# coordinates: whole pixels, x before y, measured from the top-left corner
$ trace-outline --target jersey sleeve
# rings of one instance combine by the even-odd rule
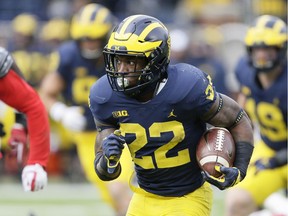
[[[205,114],[211,107],[215,101],[217,95],[212,79],[209,75],[197,68],[190,65],[183,64],[178,66],[178,71],[184,71],[178,76],[180,81],[177,81],[177,90],[174,94],[180,93],[181,95],[185,95],[184,101],[186,108],[194,112],[198,116]]]
[[[45,108],[40,98],[34,89],[30,86],[12,70],[10,70],[5,77],[0,79],[0,99],[8,105],[25,114],[27,118],[27,122],[29,138],[30,150],[28,159],[27,164],[33,164],[38,163],[42,165],[42,166],[46,166],[48,161],[50,145],[50,134],[48,116]]]
[[[197,105],[196,109],[196,113],[198,113],[200,117],[201,116],[208,112],[214,103],[216,99],[217,95],[217,93],[213,84],[210,76],[203,72],[201,72],[200,75],[201,79],[198,79],[198,80],[194,88],[196,92],[196,88],[197,89],[198,95],[197,99],[195,101]]]
[[[112,114],[111,107],[113,106],[110,106],[112,102],[110,100],[112,95],[112,91],[111,87],[110,87],[106,76],[104,76],[98,80],[91,88],[89,98],[89,106],[94,118],[95,122],[99,123],[100,124],[96,124],[97,128],[97,130],[102,130],[107,128],[116,127],[117,127],[117,123],[113,117]]]

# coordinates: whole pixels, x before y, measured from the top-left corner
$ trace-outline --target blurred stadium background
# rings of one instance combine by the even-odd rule
[[[244,53],[243,39],[247,26],[256,16],[264,14],[275,15],[287,21],[287,0],[132,0],[94,0],[0,0],[0,45],[10,50],[28,81],[36,90],[44,75],[50,72],[48,66],[51,52],[64,41],[69,40],[69,26],[71,17],[81,6],[91,2],[103,4],[111,10],[120,20],[128,15],[140,13],[155,16],[165,23],[173,34],[172,43],[172,61],[184,61],[187,56],[196,59],[195,64],[213,77],[217,77],[221,70],[220,80],[225,82],[215,87],[232,97],[238,86],[233,77],[233,71],[237,58]],[[83,216],[113,216],[113,210],[100,200],[97,189],[86,181],[77,157],[75,146],[57,133],[57,129],[52,128],[51,138],[51,154],[49,164],[47,168],[49,175],[49,184],[46,190],[36,193],[24,193],[20,184],[20,171],[17,165],[13,167],[6,165],[4,159],[0,160],[0,216]],[[223,198],[226,193],[215,189],[213,211],[213,216],[223,216]],[[7,132],[6,136],[2,140],[2,152],[5,154],[9,129],[13,122],[9,122],[5,125]],[[0,103],[0,121],[6,121],[3,114],[7,107]],[[200,58],[206,61],[198,63]]]

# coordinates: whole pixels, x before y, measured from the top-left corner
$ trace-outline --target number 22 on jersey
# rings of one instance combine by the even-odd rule
[[[167,157],[166,154],[167,152],[176,146],[185,138],[185,134],[183,124],[177,121],[172,121],[168,122],[156,122],[151,125],[148,129],[147,134],[144,127],[137,123],[121,123],[120,128],[121,131],[126,134],[135,134],[135,140],[129,144],[129,148],[133,159],[135,163],[145,169],[165,168],[169,168],[178,166],[183,165],[191,161],[189,152],[188,148],[178,151],[178,154],[175,156]],[[148,142],[148,138],[146,134],[151,138],[157,138],[161,137],[161,133],[165,133],[166,132],[173,132],[173,137],[170,141],[163,145],[159,147],[153,152],[153,156],[155,159],[155,164],[154,164],[152,156],[143,156],[136,158],[136,155],[139,150],[145,147]]]

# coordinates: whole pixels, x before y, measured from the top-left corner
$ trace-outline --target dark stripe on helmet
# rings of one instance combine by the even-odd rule
[[[165,29],[161,27],[156,27],[158,28],[154,28],[145,38],[145,41],[159,41],[160,38],[163,41],[167,41],[168,38],[167,37],[168,34],[166,33],[162,33],[167,31]],[[165,36],[165,38],[161,38],[161,36]]]
[[[139,36],[147,26],[151,23],[152,23],[151,20],[155,20],[155,22],[158,21],[154,18],[149,16],[143,15],[141,15],[137,17],[130,23],[129,24],[124,31],[124,34],[131,33],[135,34]],[[128,20],[125,21],[120,23],[118,28],[117,29],[117,33],[121,33],[120,32],[125,24]],[[135,24],[137,23],[138,28],[136,30]],[[140,27],[143,26],[143,28]]]
[[[94,21],[95,18],[97,14],[97,11],[95,9],[90,17],[90,21]]]
[[[125,30],[124,28],[124,34],[129,33],[134,33],[135,29],[136,31],[135,24],[135,23],[143,18],[143,16],[138,16],[140,17],[134,17],[136,18],[132,20],[126,28]],[[120,32],[125,25],[125,24],[131,20],[127,19],[126,20],[120,23],[118,29],[117,28],[117,33],[121,33]]]
[[[102,8],[100,7],[96,7],[92,14],[91,13],[90,21],[94,21],[96,16],[98,13],[98,11]]]
[[[265,27],[269,28],[273,28],[275,25],[277,20],[275,19],[271,19],[270,21],[269,19],[265,25]]]

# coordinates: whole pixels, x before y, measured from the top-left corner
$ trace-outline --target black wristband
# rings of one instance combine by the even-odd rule
[[[110,181],[116,179],[121,173],[121,167],[120,162],[113,173],[108,173],[107,160],[104,156],[102,152],[97,152],[96,157],[94,161],[94,169],[99,178],[104,181]]]
[[[236,148],[236,155],[234,163],[234,166],[240,170],[241,178],[242,181],[245,178],[248,166],[253,152],[254,146],[251,144],[247,142],[237,142],[236,144],[235,142]]]

